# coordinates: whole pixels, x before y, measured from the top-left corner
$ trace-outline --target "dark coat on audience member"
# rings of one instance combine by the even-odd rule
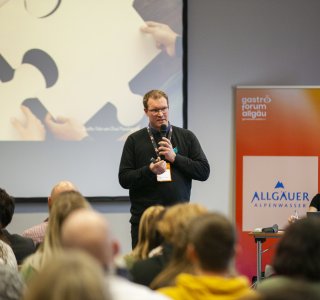
[[[133,266],[130,271],[131,279],[136,283],[141,284],[149,287],[151,283],[158,274],[165,268],[169,261],[172,255],[172,246],[164,243],[163,252],[161,255],[154,256],[146,259],[135,262]]]
[[[35,252],[36,248],[34,243],[32,239],[23,237],[17,234],[11,234],[5,229],[2,230],[4,237],[8,240],[9,244],[12,248],[17,260],[18,265],[20,265],[25,258],[31,254]]]

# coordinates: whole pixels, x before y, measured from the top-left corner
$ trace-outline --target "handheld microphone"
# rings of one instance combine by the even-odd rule
[[[160,132],[161,138],[164,137],[166,137],[167,129],[167,125],[166,124],[162,124],[160,127]]]
[[[161,138],[166,137],[167,130],[167,126],[166,124],[162,124],[160,127],[160,132]],[[162,155],[160,156],[161,160],[165,160],[165,157]]]

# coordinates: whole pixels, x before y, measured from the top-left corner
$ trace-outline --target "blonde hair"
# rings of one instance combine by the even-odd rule
[[[77,209],[84,208],[90,208],[90,204],[88,202],[79,192],[75,191],[66,191],[58,195],[52,205],[47,230],[45,235],[44,242],[40,245],[38,250],[24,261],[21,270],[22,274],[25,278],[25,280],[28,280],[34,271],[38,271],[50,260],[54,253],[61,251],[62,247],[61,240],[61,228],[63,223],[70,213]]]
[[[58,195],[53,203],[50,214],[48,226],[46,234],[44,240],[44,249],[48,247],[52,249],[61,248],[61,231],[62,225],[65,220],[70,214],[72,212],[78,209],[83,208],[89,208],[90,206],[88,202],[79,192],[75,191],[66,191]]]
[[[191,203],[183,203],[181,204],[177,204],[168,208],[163,217],[158,223],[158,229],[161,234],[167,242],[171,244],[175,244],[180,241],[181,233],[185,232],[190,221],[193,217],[206,213],[207,209],[203,206],[199,204]]]
[[[198,216],[206,214],[208,211],[205,207],[199,204],[191,203],[185,203],[181,204],[178,204],[168,208],[163,217],[158,224],[158,230],[163,236],[166,242],[173,246],[173,252],[169,263],[158,275],[151,283],[150,288],[155,289],[173,284],[176,276],[182,272],[191,273],[193,272],[193,268],[186,256],[186,249],[188,241],[187,232],[188,227],[191,220]]]
[[[158,218],[165,209],[163,205],[154,205],[156,206],[151,206],[144,211],[140,220],[139,229],[138,242],[136,246],[133,250],[131,254],[134,258],[140,259],[144,259],[148,258],[149,253],[153,247],[152,243],[155,238],[156,232],[156,225]]]
[[[107,286],[101,266],[97,262],[97,261],[84,252],[71,250],[55,254],[51,259],[51,261],[46,263],[43,268],[31,281],[25,294],[24,300],[89,300],[93,299],[98,300],[104,300],[111,299],[108,292]]]

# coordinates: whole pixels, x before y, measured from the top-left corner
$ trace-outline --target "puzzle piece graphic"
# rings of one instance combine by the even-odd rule
[[[11,118],[16,117],[19,121],[24,122],[25,120],[20,108],[22,101],[27,97],[33,97],[41,89],[45,88],[46,82],[41,72],[34,66],[28,64],[24,64],[14,71],[13,79],[7,82],[0,84],[0,140],[20,140],[18,133],[11,124]]]
[[[11,67],[5,59],[0,55],[0,82],[5,82],[9,81],[13,78],[15,70]]]
[[[15,88],[20,89],[19,96],[25,99],[29,97],[35,97],[39,99],[54,117],[63,116],[77,119],[83,123],[87,121],[104,105],[109,101],[117,107],[118,119],[125,126],[130,126],[135,124],[143,117],[142,96],[131,93],[128,82],[138,73],[159,53],[151,36],[143,34],[139,31],[144,22],[132,6],[132,0],[113,1],[109,0],[78,0],[76,7],[73,0],[64,0],[56,12],[47,18],[36,18],[26,11],[22,0],[8,1],[4,6],[0,7],[0,54],[14,67],[19,66],[22,58],[29,49],[37,48],[51,55],[59,71],[59,76],[56,83],[47,88],[37,89],[36,93],[21,93],[26,88],[20,88],[15,84]],[[12,95],[2,84],[0,88],[0,95],[13,103],[18,102],[16,95]],[[28,85],[35,87],[32,82],[36,79],[30,76]],[[5,138],[0,134],[0,140]]]
[[[27,65],[31,65],[39,71],[45,81],[45,86],[48,88],[55,84],[58,78],[58,71],[54,62],[50,56],[42,50],[36,49],[30,49],[23,57],[22,62],[22,66],[16,70],[0,55],[0,79],[3,83],[7,81],[7,86],[1,85],[0,88],[1,102],[4,106],[0,114],[1,118],[1,126],[0,137],[6,140],[14,140],[19,139],[19,135],[17,135],[17,131],[12,127],[10,120],[13,116],[18,115],[21,122],[25,117],[21,115],[20,106],[22,104],[27,105],[32,103],[30,101],[24,100],[25,95],[22,93],[27,92],[26,96],[30,92],[34,93],[33,88],[36,81],[34,80],[38,77],[33,75],[37,70],[30,71]],[[32,110],[38,118],[37,112]],[[44,118],[43,116],[40,118],[41,122]],[[30,109],[35,107],[31,105]],[[16,81],[9,82],[14,79]]]
[[[49,16],[55,13],[55,12],[59,7],[61,3],[62,0],[47,0],[43,1],[35,0],[25,0],[25,8],[29,13],[35,17],[40,18],[44,18]]]
[[[30,49],[23,57],[22,63],[25,64],[30,64],[38,68],[41,72],[44,77],[46,81],[46,87],[48,88],[52,86],[57,82],[58,78],[58,69],[54,61],[50,56],[49,54],[39,49]]]

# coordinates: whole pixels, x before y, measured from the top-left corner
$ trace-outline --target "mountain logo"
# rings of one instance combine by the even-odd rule
[[[284,189],[284,186],[282,182],[278,181],[274,188],[276,188],[274,189],[280,188]]]

